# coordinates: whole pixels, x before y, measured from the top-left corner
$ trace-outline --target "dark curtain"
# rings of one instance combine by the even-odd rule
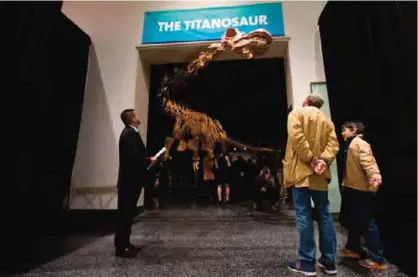
[[[59,227],[65,205],[64,200],[69,191],[79,132],[87,71],[89,50],[91,42],[89,36],[61,13],[62,1],[57,2],[1,2],[0,7],[0,24],[2,39],[1,49],[3,94],[2,109],[4,113],[3,138],[8,142],[3,144],[2,162],[8,166],[4,173],[3,200],[1,204],[3,234],[1,238],[2,250],[11,261],[22,260],[31,255],[31,243],[41,236],[51,233]]]
[[[382,188],[378,194],[378,221],[387,257],[398,265],[416,273],[417,219],[416,207],[417,167],[416,159],[417,149],[417,92],[416,81],[417,47],[416,2],[337,2],[329,1],[320,17],[319,22],[325,70],[328,87],[332,117],[337,127],[347,120],[362,120],[366,127],[365,139],[370,142],[382,172],[383,180]]]

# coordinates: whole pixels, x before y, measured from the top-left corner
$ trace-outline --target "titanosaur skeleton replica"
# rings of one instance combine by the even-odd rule
[[[220,144],[224,150],[229,146],[241,147],[245,147],[250,150],[269,152],[274,152],[275,150],[267,148],[254,147],[240,143],[228,137],[220,122],[203,113],[188,109],[179,105],[170,98],[170,94],[178,89],[186,82],[188,78],[194,76],[219,54],[226,51],[231,51],[250,59],[264,55],[273,40],[271,34],[267,31],[263,29],[258,29],[246,34],[236,29],[230,29],[226,30],[220,42],[211,44],[206,51],[201,52],[196,59],[189,63],[185,71],[175,70],[172,77],[165,76],[162,82],[158,97],[166,113],[175,118],[176,122],[174,127],[173,134],[174,138],[180,141],[178,150],[183,151],[189,148],[194,154],[194,160],[196,165],[199,158],[199,150],[206,151],[209,157],[213,157],[213,153],[216,144]],[[166,142],[166,148],[169,149],[174,140],[169,138]]]

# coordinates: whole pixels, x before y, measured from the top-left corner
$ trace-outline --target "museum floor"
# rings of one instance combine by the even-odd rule
[[[145,245],[135,260],[115,258],[113,254],[113,236],[109,233],[100,237],[92,238],[85,238],[83,242],[74,240],[66,243],[72,245],[74,250],[33,268],[26,272],[13,276],[54,277],[74,276],[81,277],[108,277],[128,276],[161,277],[188,276],[209,277],[221,276],[236,277],[255,276],[259,277],[268,276],[300,276],[290,272],[286,268],[286,261],[295,257],[297,244],[297,236],[293,212],[289,210],[283,210],[276,214],[249,213],[247,208],[235,205],[227,209],[207,208],[179,208],[168,210],[163,210],[158,213],[148,212],[142,215],[139,222],[133,227],[133,242],[138,245]],[[339,276],[365,276],[366,272],[355,265],[339,262]],[[370,274],[382,277],[386,276],[397,277],[407,276],[392,265],[388,272]],[[341,227],[337,225],[339,248],[345,239]],[[318,270],[318,276],[326,276]]]

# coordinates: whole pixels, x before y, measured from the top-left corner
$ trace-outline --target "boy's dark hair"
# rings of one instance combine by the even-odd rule
[[[364,134],[365,128],[364,124],[361,122],[355,122],[356,126],[357,126],[356,133],[360,135],[363,134]]]
[[[131,123],[132,118],[132,114],[134,111],[134,109],[127,109],[123,110],[120,116],[122,121],[123,122],[125,126],[129,126]]]
[[[349,129],[351,131],[356,131],[357,129],[357,124],[354,122],[345,122],[341,127],[342,131],[344,129]]]
[[[352,131],[356,131],[354,132],[358,135],[364,134],[365,128],[364,124],[361,122],[345,122],[341,127],[342,129],[346,128]]]

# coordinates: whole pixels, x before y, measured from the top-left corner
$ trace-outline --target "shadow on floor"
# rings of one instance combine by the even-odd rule
[[[37,223],[43,225],[42,234],[36,235],[32,234],[30,225],[26,226],[25,238],[18,238],[21,245],[17,244],[16,248],[7,250],[7,257],[1,271],[3,275],[21,274],[29,271],[51,261],[75,251],[80,248],[112,233],[114,228],[115,211],[108,210],[104,211],[88,210],[79,210],[81,211],[72,210],[55,217],[56,221],[47,225],[41,222]]]

